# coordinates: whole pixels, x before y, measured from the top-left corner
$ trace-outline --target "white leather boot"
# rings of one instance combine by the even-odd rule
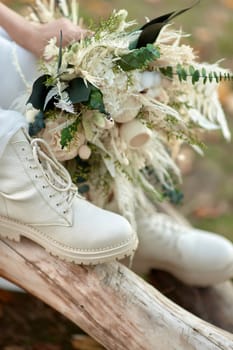
[[[77,194],[77,189],[72,183],[69,175],[65,168],[55,159],[45,142],[39,138],[31,141],[24,130],[20,129],[10,140],[0,160],[0,236],[19,241],[21,236],[28,238],[42,246],[49,252],[65,260],[81,264],[95,264],[109,261],[131,255],[137,246],[137,238],[128,221],[121,216],[96,207]]]
[[[224,281],[233,278],[233,246],[231,242],[224,238],[216,234],[192,228],[178,223],[167,215],[160,213],[155,213],[146,215],[141,213],[138,217],[138,226],[139,246],[134,258],[133,269],[139,273],[146,273],[152,268],[164,270],[172,274],[187,284],[199,286],[210,286]]]

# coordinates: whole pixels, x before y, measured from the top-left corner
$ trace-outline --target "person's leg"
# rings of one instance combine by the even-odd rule
[[[14,43],[6,32],[0,27],[0,46],[1,50],[0,59],[0,158],[3,153],[6,145],[19,128],[23,127],[27,128],[26,120],[22,114],[12,110],[11,109],[17,99],[22,97],[21,105],[25,105],[24,95],[29,95],[30,91],[26,91],[28,87],[29,89],[33,80],[37,75],[37,63],[35,58],[33,55]]]
[[[18,112],[10,110],[4,110],[0,108],[0,159],[3,154],[7,145],[14,134],[21,128],[27,128],[27,124],[26,120],[23,115]]]
[[[1,50],[0,59],[0,107],[7,109],[12,108],[14,101],[22,96],[25,96],[21,103],[25,105],[27,93],[30,96],[30,91],[32,82],[34,81],[38,74],[37,69],[37,61],[35,57],[30,53],[19,46],[10,39],[7,34],[0,27],[0,46]]]

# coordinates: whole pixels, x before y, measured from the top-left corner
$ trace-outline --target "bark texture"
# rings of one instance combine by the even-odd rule
[[[48,254],[36,244],[25,239],[20,243],[16,243],[6,240],[0,240],[0,275],[12,281],[54,308],[79,326],[109,350],[152,350],[156,349],[163,350],[218,350],[233,350],[233,335],[200,319],[177,305],[120,263],[103,264],[95,267],[87,267],[66,263]]]

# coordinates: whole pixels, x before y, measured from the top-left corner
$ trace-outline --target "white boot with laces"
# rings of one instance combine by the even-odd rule
[[[72,184],[71,179],[67,171],[54,157],[45,141],[38,139],[30,140],[25,131],[21,128],[9,141],[0,160],[0,236],[19,241],[21,236],[28,238],[45,248],[48,252],[65,260],[81,264],[95,264],[123,258],[132,254],[137,246],[137,238],[128,221],[121,216],[96,207],[77,194],[77,188]]]
[[[231,242],[219,235],[177,223],[174,219],[163,213],[155,213],[155,210],[152,215],[139,214],[137,223],[138,227],[139,246],[134,259],[134,271],[141,273],[146,273],[152,268],[164,270],[169,272],[187,284],[198,286],[210,286],[224,281],[233,278],[233,246]]]

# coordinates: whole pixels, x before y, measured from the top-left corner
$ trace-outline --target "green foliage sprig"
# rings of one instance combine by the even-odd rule
[[[75,134],[76,134],[78,127],[78,126],[80,123],[80,118],[77,118],[72,124],[62,129],[61,134],[61,144],[62,148],[63,148],[69,145],[69,144],[73,139]]]
[[[141,69],[148,66],[148,64],[156,59],[160,58],[160,53],[159,48],[151,44],[147,44],[147,45],[148,46],[137,49],[130,51],[128,54],[121,56],[120,60],[116,61],[117,65],[124,71],[128,71],[137,69]]]
[[[207,71],[204,67],[199,70],[193,66],[185,67],[180,64],[178,64],[175,68],[171,66],[159,69],[160,71],[163,75],[172,79],[174,76],[178,76],[180,82],[185,81],[187,81],[188,77],[190,77],[193,85],[203,79],[203,84],[207,84],[205,83],[215,81],[218,83],[222,81],[233,81],[233,76],[230,72],[226,72],[224,73],[218,72],[218,73],[214,71],[208,72]]]
[[[89,24],[88,28],[95,33],[94,36],[95,40],[97,41],[108,35],[112,33],[114,33],[114,34],[118,32],[122,24],[122,23],[127,16],[127,12],[123,11],[119,11],[119,12],[114,11],[110,16],[109,18],[100,20],[101,21],[97,24],[92,22],[90,23]],[[130,23],[134,24],[134,21]]]

